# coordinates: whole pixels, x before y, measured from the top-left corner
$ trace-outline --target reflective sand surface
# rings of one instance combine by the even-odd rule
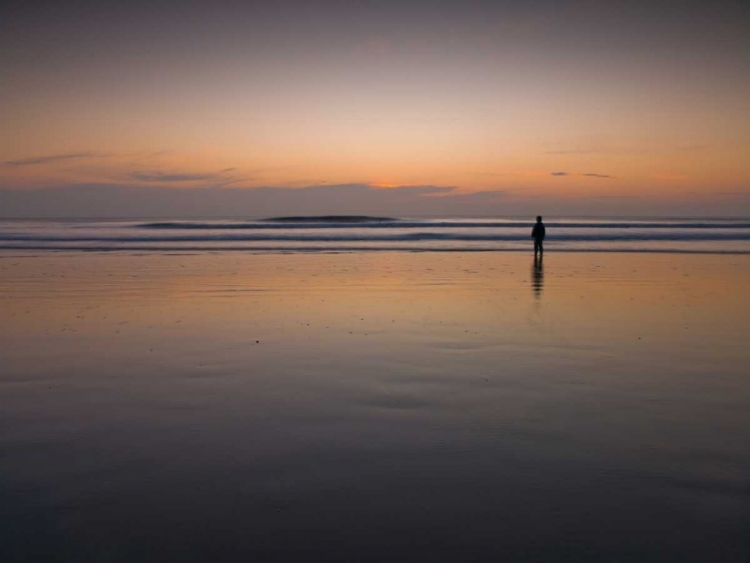
[[[163,255],[7,252],[0,253],[0,547],[2,561],[309,561],[694,560],[746,561],[750,553],[750,281],[749,256],[548,253],[542,265],[521,253],[223,254]]]

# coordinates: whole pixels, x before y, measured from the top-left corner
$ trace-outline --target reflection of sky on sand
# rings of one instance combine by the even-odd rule
[[[615,553],[608,548],[636,538],[653,554],[707,554],[716,548],[704,538],[718,537],[729,555],[739,545],[748,459],[750,389],[746,381],[750,259],[744,256],[547,254],[543,284],[529,254],[381,254],[323,255],[194,255],[172,256],[104,254],[0,256],[0,363],[0,450],[4,451],[4,482],[15,491],[40,491],[34,499],[22,492],[0,509],[7,522],[24,511],[64,521],[76,555],[98,559],[97,537],[110,547],[125,549],[135,540],[160,544],[172,554],[184,549],[207,555],[198,539],[169,540],[199,527],[235,554],[281,553],[294,559],[294,547],[278,539],[295,529],[296,538],[317,554],[335,545],[409,546],[417,529],[425,539],[423,550],[480,546],[485,554],[500,546],[559,545],[559,534],[582,541],[596,535],[599,556]],[[60,547],[52,531],[31,527],[20,530],[19,545]],[[370,534],[375,527],[389,538],[385,545]],[[505,540],[496,536],[498,521],[510,532]],[[656,533],[675,542],[648,542]]]
[[[72,334],[104,335],[111,327],[121,336],[109,344],[122,347],[143,328],[160,327],[160,338],[173,333],[198,338],[242,338],[250,325],[267,334],[280,329],[302,336],[314,332],[317,340],[326,340],[325,333],[307,330],[307,326],[342,331],[379,330],[383,340],[392,337],[391,321],[407,323],[412,330],[423,326],[465,340],[457,328],[482,329],[485,334],[523,334],[525,314],[531,303],[526,292],[530,283],[534,297],[545,295],[543,313],[552,330],[560,338],[576,335],[603,338],[593,327],[604,322],[611,333],[642,324],[645,331],[656,326],[670,326],[680,319],[719,323],[703,339],[735,334],[743,321],[742,277],[747,267],[746,257],[659,255],[558,255],[547,257],[548,280],[541,260],[534,261],[529,275],[527,255],[505,255],[380,253],[331,255],[96,255],[44,255],[34,258],[2,257],[0,284],[5,297],[0,305],[11,322],[3,324],[3,338],[26,337],[43,330],[54,342],[56,326]],[[688,335],[665,332],[661,337],[684,340]]]

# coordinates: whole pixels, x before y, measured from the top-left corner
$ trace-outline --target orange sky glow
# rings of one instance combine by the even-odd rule
[[[390,4],[359,13],[324,2],[323,15],[305,24],[300,14],[273,11],[263,14],[281,30],[258,38],[245,36],[239,23],[212,13],[206,22],[177,18],[166,31],[142,26],[136,18],[107,19],[97,24],[114,38],[88,30],[81,37],[43,20],[23,27],[27,13],[16,13],[3,42],[17,53],[0,59],[5,79],[0,86],[0,190],[93,186],[170,188],[290,188],[350,184],[392,189],[401,186],[438,186],[452,189],[434,198],[479,192],[502,192],[507,198],[566,202],[569,209],[609,214],[617,209],[601,201],[622,198],[639,199],[632,210],[668,212],[671,201],[699,213],[709,203],[716,214],[750,214],[750,72],[744,23],[711,16],[698,33],[693,25],[702,14],[688,10],[682,20],[668,10],[646,15],[622,6],[611,12],[596,9],[588,2],[573,2],[568,10],[541,9],[499,12],[484,2],[425,20],[394,12]],[[71,24],[83,25],[91,15],[72,13]],[[100,53],[86,48],[86,38],[101,42]],[[502,207],[476,209],[477,214],[504,213]]]

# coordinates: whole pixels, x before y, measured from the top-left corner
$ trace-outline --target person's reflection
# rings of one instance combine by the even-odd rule
[[[539,298],[541,295],[544,283],[543,260],[543,253],[538,258],[535,253],[534,258],[532,272],[532,287],[535,297]]]

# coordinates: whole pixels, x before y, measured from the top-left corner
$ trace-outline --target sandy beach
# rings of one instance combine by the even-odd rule
[[[4,251],[0,253],[0,541],[3,561],[667,561],[747,561],[750,481],[750,348],[750,255],[574,253],[548,253],[541,264],[525,253],[107,253]]]

